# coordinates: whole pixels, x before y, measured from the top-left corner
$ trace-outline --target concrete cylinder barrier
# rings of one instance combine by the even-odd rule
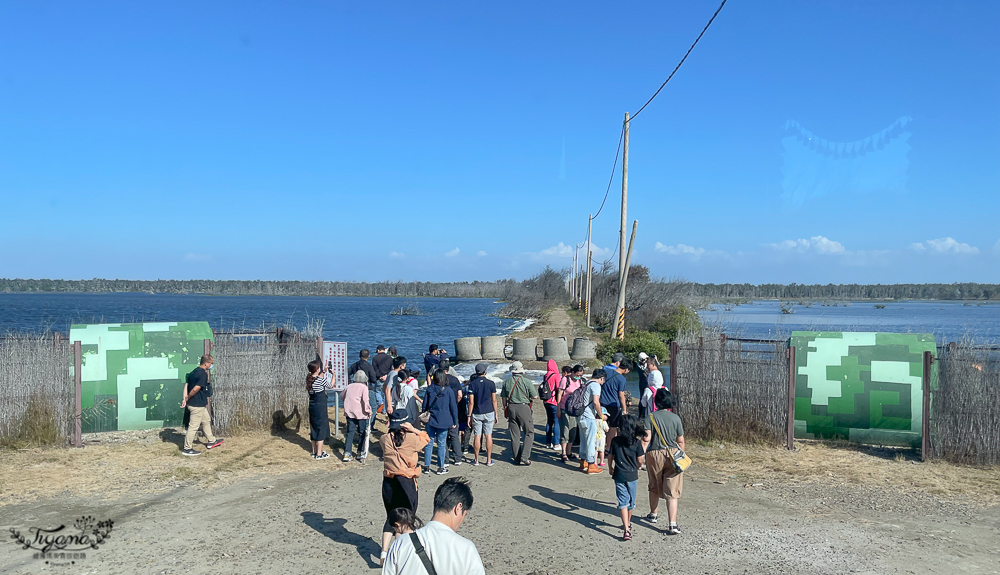
[[[572,354],[572,359],[582,361],[596,358],[596,351],[597,343],[587,338],[578,337],[574,339]]]
[[[567,341],[565,338],[560,337],[558,338],[547,338],[543,339],[543,360],[547,360],[566,361],[570,360]]]
[[[513,338],[513,348],[512,359],[520,361],[533,361],[537,360],[537,338]]]
[[[470,361],[482,359],[480,347],[481,341],[481,337],[466,337],[454,339],[455,345],[456,356],[459,361]]]
[[[493,360],[504,359],[505,336],[487,336],[480,338],[482,339],[481,348],[482,358],[484,359]]]

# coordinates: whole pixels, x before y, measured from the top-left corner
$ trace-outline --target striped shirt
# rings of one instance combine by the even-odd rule
[[[333,385],[332,376],[329,372],[325,372],[320,376],[315,378],[311,375],[307,376],[307,383],[309,386],[309,393],[312,394],[319,393],[326,390],[333,390]]]

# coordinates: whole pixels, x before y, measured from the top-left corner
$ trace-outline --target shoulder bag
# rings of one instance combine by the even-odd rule
[[[428,574],[429,575],[437,575],[437,572],[424,547],[416,533],[412,532],[410,534],[411,543],[413,544],[415,551]]]
[[[672,461],[675,471],[679,474],[684,472],[692,463],[691,459],[676,443],[672,444],[666,440],[654,417],[650,414],[650,418],[653,428],[655,429],[660,440],[665,446],[672,447],[676,450],[672,455]]]
[[[522,381],[522,378],[517,376],[512,376],[515,382],[510,394],[512,396]],[[509,410],[509,406],[505,404],[504,411],[505,418],[510,419]],[[530,408],[532,404],[530,400],[530,393],[528,393],[529,399],[528,407]],[[509,403],[510,396],[508,396],[508,405]],[[544,378],[543,381],[544,384]]]

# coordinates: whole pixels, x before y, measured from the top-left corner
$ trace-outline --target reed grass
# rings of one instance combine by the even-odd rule
[[[992,465],[1000,464],[1000,351],[975,347],[964,342],[954,347],[946,346],[941,350],[938,360],[939,384],[931,399],[931,436],[934,455],[953,462]]]
[[[275,333],[247,335],[243,334],[216,334],[213,355],[216,360],[213,378],[213,427],[222,433],[231,435],[271,429],[277,412],[291,413],[297,409],[300,414],[307,414],[308,396],[305,389],[306,364],[319,356],[315,340],[284,331],[280,342]]]
[[[30,334],[8,333],[0,338],[0,447],[23,447],[57,445],[65,442],[71,433],[74,393],[73,388],[71,347],[67,341],[55,338],[52,333]]]
[[[787,343],[751,344],[723,339],[717,334],[697,337],[687,335],[679,343],[675,391],[676,411],[682,418],[686,435],[694,439],[717,440],[776,445],[783,443],[786,437],[788,406],[788,374]]]

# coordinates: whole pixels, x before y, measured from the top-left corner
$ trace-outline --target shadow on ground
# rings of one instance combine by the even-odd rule
[[[372,558],[379,555],[381,551],[380,545],[371,539],[347,530],[345,526],[347,520],[340,518],[326,518],[320,513],[306,511],[301,513],[304,523],[318,532],[336,542],[355,547],[360,555],[367,563],[369,568],[376,569],[380,568],[379,563]]]

